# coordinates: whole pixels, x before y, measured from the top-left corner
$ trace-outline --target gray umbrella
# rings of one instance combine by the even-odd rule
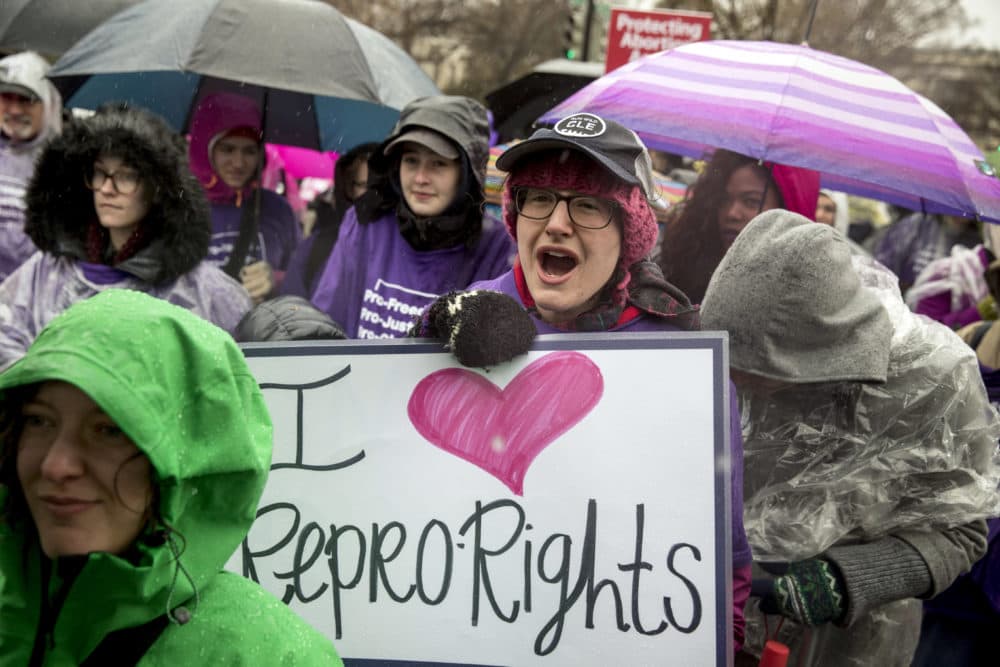
[[[128,101],[160,113],[179,130],[185,130],[190,110],[208,92],[230,87],[264,101],[267,141],[343,151],[360,142],[380,139],[392,126],[400,108],[417,97],[438,94],[438,89],[411,57],[382,34],[344,16],[329,4],[312,0],[148,0],[118,14],[91,31],[55,64],[49,75],[71,107],[95,108],[108,101]]]
[[[138,0],[1,0],[0,5],[0,51],[9,52],[33,50],[52,60],[58,57],[98,24],[125,8],[137,4]]]

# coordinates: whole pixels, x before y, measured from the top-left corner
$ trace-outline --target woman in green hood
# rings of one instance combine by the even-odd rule
[[[269,469],[272,443],[271,422],[260,391],[239,350],[228,334],[184,309],[139,292],[113,289],[73,305],[43,330],[25,356],[0,377],[0,665],[341,665],[332,644],[257,584],[221,569],[249,531]]]

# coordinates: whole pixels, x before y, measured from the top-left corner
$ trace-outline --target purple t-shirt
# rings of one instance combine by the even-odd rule
[[[250,242],[245,265],[262,259],[266,260],[274,270],[284,271],[299,240],[298,224],[288,203],[278,193],[262,189],[260,215],[256,242]],[[214,202],[211,206],[212,233],[207,261],[221,268],[227,263],[239,233],[242,209],[234,204]],[[252,198],[248,198],[242,205],[253,206]]]
[[[369,224],[360,225],[353,208],[345,214],[337,241],[311,299],[314,305],[340,324],[350,338],[391,338],[405,336],[417,316],[437,297],[450,291],[465,289],[470,283],[494,277],[510,269],[516,248],[501,224],[491,218],[484,218],[482,234],[474,248],[470,249],[463,245],[435,251],[416,251],[400,234],[394,214],[390,213]]]
[[[731,492],[731,510],[732,524],[731,533],[733,566],[737,568],[751,564],[752,555],[743,524],[743,441],[735,385],[730,381],[729,385],[730,403]],[[643,315],[608,331],[623,332],[675,331],[679,330],[667,320]],[[513,271],[509,271],[495,279],[477,282],[469,286],[469,290],[480,289],[502,292],[522,303],[517,290]],[[554,334],[566,332],[536,318],[534,322],[539,334]]]

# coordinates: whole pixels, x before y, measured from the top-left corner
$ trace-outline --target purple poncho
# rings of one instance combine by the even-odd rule
[[[48,322],[74,303],[109,288],[121,288],[141,291],[188,309],[231,333],[252,304],[243,287],[218,269],[204,261],[171,283],[155,286],[111,267],[83,262],[39,252],[35,254],[0,285],[0,371],[22,356],[35,338]]]

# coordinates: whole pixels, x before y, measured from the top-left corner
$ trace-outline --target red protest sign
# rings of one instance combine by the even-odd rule
[[[644,11],[612,7],[607,35],[606,72],[610,72],[626,63],[648,54],[672,48],[685,43],[710,39],[712,14],[707,12],[668,10]]]

